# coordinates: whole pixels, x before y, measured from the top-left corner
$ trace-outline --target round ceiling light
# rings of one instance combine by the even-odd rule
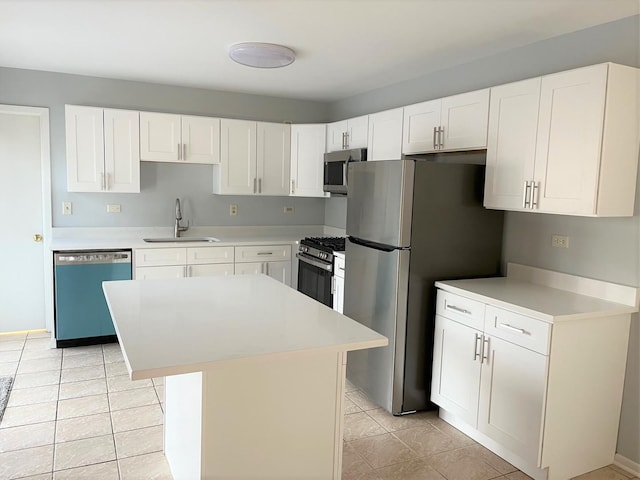
[[[247,66],[259,68],[275,68],[287,66],[295,61],[295,52],[289,48],[281,45],[267,43],[249,42],[233,44],[229,49],[229,55],[231,59],[240,64]]]

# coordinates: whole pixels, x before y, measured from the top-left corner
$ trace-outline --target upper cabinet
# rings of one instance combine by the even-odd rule
[[[67,191],[72,192],[93,192],[136,193],[140,191],[139,121],[139,113],[135,111],[120,110],[81,106],[65,105],[67,168]]]
[[[325,148],[326,128],[325,124],[309,124],[305,125],[291,125],[291,175],[290,196],[325,197],[330,195],[323,191],[324,159]]]
[[[637,69],[613,64],[599,64],[494,88],[492,92],[490,139],[487,151],[487,172],[485,192],[485,207],[536,211],[548,213],[595,216],[633,216],[638,158],[638,144],[637,89],[640,79]]]
[[[368,120],[369,116],[367,115],[327,124],[326,149],[327,152],[358,148],[366,148],[368,137]]]
[[[140,149],[141,161],[200,163],[205,164],[215,164],[220,162],[220,119],[216,118],[147,112],[140,112],[140,130],[141,134]]]
[[[403,108],[399,108],[391,110],[385,111],[369,115],[367,153],[367,161],[388,160],[396,160],[401,158],[402,152],[402,140]]]
[[[221,119],[220,165],[214,167],[214,181],[213,192],[219,194],[246,195],[275,195],[288,196],[290,189],[290,169],[291,125],[261,122]]]
[[[483,149],[487,146],[487,129],[490,89],[476,91],[411,105],[404,108],[404,113],[402,153],[409,154],[426,153],[440,151],[453,151]]]

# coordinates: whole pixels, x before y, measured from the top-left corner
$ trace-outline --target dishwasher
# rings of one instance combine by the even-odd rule
[[[67,251],[54,253],[54,289],[55,329],[56,347],[62,347],[117,342],[115,331],[102,289],[102,281],[128,280],[132,278],[131,250],[86,250],[84,251]]]

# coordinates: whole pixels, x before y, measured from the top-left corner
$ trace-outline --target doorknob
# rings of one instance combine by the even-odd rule
[[[42,242],[43,238],[41,234],[34,234],[33,237],[33,241],[36,242]]]

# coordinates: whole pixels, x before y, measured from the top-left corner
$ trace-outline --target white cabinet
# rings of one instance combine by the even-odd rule
[[[487,150],[487,182],[485,190],[485,207],[515,210],[531,210],[540,212],[592,216],[633,216],[637,171],[639,126],[637,113],[639,69],[608,63],[563,72],[492,89],[490,140]],[[539,82],[539,92],[536,98],[536,82]],[[515,111],[519,103],[523,111]]]
[[[214,168],[214,179],[213,192],[219,194],[248,195],[260,194],[267,195],[288,195],[290,190],[291,125],[224,119],[221,122],[221,152],[220,165]]]
[[[65,105],[65,116],[67,164],[67,191],[72,192],[93,192],[136,193],[140,191],[139,123],[138,112],[82,106]]]
[[[140,112],[140,130],[141,134],[140,151],[141,160],[145,161],[214,164],[220,162],[220,119],[216,118],[160,113]]]
[[[487,144],[487,131],[489,100],[489,89],[476,91],[425,102],[404,107],[403,133],[402,154],[413,154],[440,151],[450,151],[484,149]]]
[[[367,115],[327,124],[326,152],[342,150],[346,149],[363,148],[367,147],[368,135],[368,115]]]
[[[345,275],[345,257],[343,253],[334,253],[334,270],[332,279],[333,285],[332,284],[333,304],[333,310],[343,313],[344,299]]]
[[[240,246],[235,248],[235,274],[265,274],[280,281],[285,284],[291,286],[291,274],[292,270],[291,261],[291,245],[266,245],[262,246]]]
[[[396,160],[401,158],[402,152],[402,140],[403,108],[399,108],[391,110],[385,111],[369,115],[367,153],[367,161],[388,160]]]
[[[291,125],[291,196],[314,197],[325,197],[330,195],[323,191],[324,179],[324,156],[325,150],[326,128],[324,124]]]
[[[182,248],[178,247],[139,249],[134,250],[135,274],[135,279],[166,278],[174,278],[221,275],[232,275],[234,271],[234,247],[196,247]]]

